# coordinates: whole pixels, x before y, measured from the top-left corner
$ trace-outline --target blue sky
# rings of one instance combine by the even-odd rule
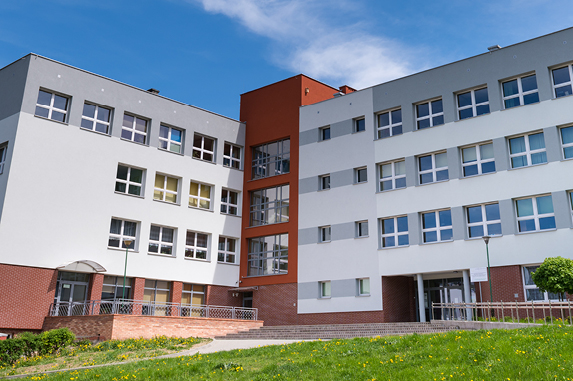
[[[408,0],[394,1],[356,0],[47,0],[0,0],[0,68],[32,52],[144,89],[158,88],[164,96],[234,118],[239,118],[240,94],[300,73],[305,74],[336,87],[346,84],[359,89],[429,68],[482,53],[495,44],[505,46],[573,26],[573,2],[569,0],[436,0],[430,1]]]

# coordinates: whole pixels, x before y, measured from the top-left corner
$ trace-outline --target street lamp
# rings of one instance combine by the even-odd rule
[[[486,245],[487,260],[488,274],[489,281],[490,295],[490,301],[493,302],[492,279],[491,281],[491,271],[489,257],[489,252],[488,245],[490,238],[489,236],[484,236],[482,237]]]
[[[127,263],[129,246],[132,244],[133,240],[131,239],[124,239],[123,243],[125,244],[126,248],[126,252],[125,261],[123,282],[122,299],[125,300],[125,293],[126,279],[126,275]]]

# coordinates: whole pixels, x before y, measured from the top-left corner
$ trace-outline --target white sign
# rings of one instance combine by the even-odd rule
[[[479,268],[471,268],[470,271],[470,278],[471,282],[481,282],[488,281],[487,267],[481,267]]]

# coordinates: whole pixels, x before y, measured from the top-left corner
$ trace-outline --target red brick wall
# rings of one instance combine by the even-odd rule
[[[100,300],[101,298],[103,286],[103,282],[104,276],[103,274],[93,273],[95,274],[91,274],[89,287],[88,294],[88,300]]]
[[[385,312],[385,322],[401,322],[416,321],[416,315],[414,296],[414,282],[413,277],[397,276],[392,277],[382,277],[382,295],[383,308]]]
[[[231,287],[211,285],[207,285],[206,288],[205,304],[210,305],[227,306],[242,307],[242,294],[239,292],[237,297],[232,296],[233,292],[230,292]],[[234,293],[237,294],[237,292]]]
[[[327,313],[305,314],[300,314],[298,324],[302,325],[321,324],[344,324],[367,323],[381,323],[385,322],[384,317],[384,311],[360,311],[356,312],[345,312]]]
[[[14,330],[37,330],[41,329],[45,317],[54,298],[57,278],[57,270],[0,264],[0,332],[8,333]]]
[[[264,321],[264,325],[289,325],[298,324],[297,309],[297,283],[290,283],[288,284],[282,284],[262,286],[258,286],[258,290],[253,292],[253,307],[258,308],[258,318]]]

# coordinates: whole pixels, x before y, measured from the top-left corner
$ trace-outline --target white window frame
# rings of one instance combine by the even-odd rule
[[[120,166],[127,168],[127,179],[122,179],[118,178],[118,174],[116,171],[116,182],[115,193],[129,195],[137,197],[144,197],[144,190],[145,176],[146,172],[145,169],[131,166],[120,163],[118,163],[118,172]],[[131,179],[132,171],[133,169],[138,170],[142,172],[141,177],[141,183],[136,182]],[[129,191],[131,187],[138,187],[140,191],[140,194],[134,194]],[[122,191],[117,190],[117,184],[119,183],[125,185],[125,192],[120,192]]]
[[[398,232],[398,218],[408,218],[408,215],[401,215],[399,216],[379,218],[380,243],[379,241],[380,248],[392,248],[405,247],[409,246],[409,230]],[[393,233],[384,233],[384,220],[393,220]],[[394,237],[394,246],[389,246],[385,245],[385,238],[389,238]],[[405,235],[408,239],[408,244],[400,244],[398,238]]]
[[[395,160],[390,162],[386,162],[378,164],[378,188],[380,192],[382,192],[399,189],[403,189],[407,187],[407,184],[404,184],[404,186],[398,187],[396,185],[396,180],[401,179],[406,179],[406,175],[405,170],[403,175],[396,175],[396,167],[395,169],[397,163],[404,163],[405,167],[405,158],[400,160]],[[383,175],[382,171],[384,166],[391,165],[392,171],[392,175],[388,177],[382,177]],[[383,189],[383,183],[387,182],[391,181],[392,185],[392,189]]]
[[[495,167],[495,156],[491,158],[487,159],[481,159],[481,147],[486,145],[491,144],[493,149],[493,142],[483,142],[485,143],[480,143],[462,147],[460,147],[460,156],[462,167],[462,175],[464,178],[469,177],[478,176],[484,174],[482,169],[482,164],[493,162]],[[474,148],[476,151],[476,161],[471,161],[464,164],[463,150],[467,149],[469,148]],[[474,166],[475,164],[479,173],[471,175],[465,175],[464,169],[467,167]],[[496,169],[493,170],[495,171],[487,172],[485,174],[494,173],[498,170]]]
[[[187,230],[185,238],[185,250],[184,255],[185,259],[191,259],[205,261],[209,261],[210,253],[209,249],[210,245],[211,235],[207,233],[190,230]],[[198,246],[197,247],[198,237],[199,234],[206,236],[206,247]],[[197,252],[198,250],[205,253],[205,258],[197,258]],[[191,244],[189,241],[189,232],[194,234],[193,242]],[[192,251],[192,255],[188,255],[190,251]]]
[[[368,166],[362,166],[364,167],[360,167],[354,168],[354,183],[356,184],[360,184],[368,182],[367,167]],[[365,175],[365,179],[361,179],[360,176],[361,171],[364,171]]]
[[[355,224],[355,238],[364,238],[369,236],[368,220],[363,220],[361,221],[356,221]]]
[[[417,157],[418,180],[420,185],[428,184],[445,181],[449,181],[449,170],[448,165],[441,167],[436,168],[436,155],[446,154],[446,164],[447,162],[447,151],[443,151],[441,152],[431,153],[429,154],[421,155]],[[420,158],[427,157],[430,156],[432,161],[432,168],[425,170],[420,170]],[[445,170],[448,172],[448,178],[441,180],[437,180],[437,173]],[[432,173],[432,181],[428,182],[422,183],[422,175],[427,174]]]
[[[212,137],[207,136],[195,133],[194,135],[192,153],[192,158],[205,161],[215,163],[216,139]],[[213,149],[212,151],[206,148],[205,147],[205,143],[206,139],[212,140]],[[199,137],[201,140],[201,147],[196,147],[195,142]],[[208,155],[212,155],[212,160],[206,159],[205,156]]]
[[[147,145],[148,140],[147,135],[149,128],[149,120],[126,112],[124,115],[122,123],[122,128],[121,139],[134,142],[140,144]],[[142,131],[137,128],[138,124],[138,120],[144,122],[145,129],[146,130]],[[125,121],[126,116],[133,118],[131,125],[126,125],[126,119]],[[143,136],[143,142],[136,141],[136,136]],[[130,134],[130,137],[128,138],[124,136],[124,131]]]
[[[241,170],[241,164],[242,162],[241,157],[242,151],[242,147],[233,144],[228,142],[224,142],[223,161],[223,166],[239,170]],[[238,150],[238,158],[233,154]],[[226,153],[228,147],[230,153]]]
[[[502,227],[501,224],[501,211],[500,214],[500,219],[492,220],[487,220],[486,209],[486,205],[498,205],[498,211],[499,209],[499,202],[493,202],[491,203],[472,205],[467,206],[463,209],[465,209],[468,239],[473,239],[480,238],[484,236],[501,236],[503,232],[499,234],[490,234],[488,227],[489,225],[498,224]],[[480,207],[481,211],[481,215],[482,221],[470,223],[469,220],[468,208]],[[478,227],[481,226],[484,234],[480,236],[476,236],[472,237],[470,232],[472,227]]]
[[[565,152],[565,151],[568,147],[573,153],[573,141],[570,143],[564,143],[563,140],[563,132],[561,132],[565,129],[571,129],[573,132],[573,125],[569,125],[571,126],[564,126],[560,128],[559,127],[559,132],[563,158],[565,160],[573,159],[573,155],[572,153],[570,157],[566,157]]]
[[[539,85],[536,78],[536,88],[525,92],[523,92],[522,85],[522,79],[527,78],[531,76],[535,76],[536,77],[536,73],[532,73],[528,74],[502,81],[501,84],[502,103],[504,109],[509,109],[514,107],[523,106],[524,104],[524,97],[531,94],[538,93],[539,89]],[[513,95],[505,96],[504,92],[503,85],[514,80],[518,81],[517,82],[518,88],[518,93]],[[519,105],[508,107],[506,107],[506,101],[510,100],[515,98],[519,98]],[[528,104],[538,103],[540,101],[529,103]]]
[[[381,139],[402,134],[403,133],[402,126],[402,112],[401,107],[392,109],[376,114],[377,132],[376,138]],[[380,126],[380,117],[388,113],[389,125]],[[396,111],[400,111],[400,121],[394,121],[395,117],[393,116]],[[388,130],[388,136],[381,136],[382,131]],[[400,126],[400,133],[394,133],[394,129]]]
[[[330,299],[332,294],[331,289],[331,281],[320,281],[319,284],[319,299]]]
[[[326,126],[319,128],[319,141],[326,141],[331,139],[331,129],[329,124],[328,126]],[[326,135],[328,132],[328,137],[326,137]]]
[[[570,210],[572,219],[573,222],[573,191],[569,191],[568,193],[569,199]]]
[[[6,162],[8,146],[8,145],[7,141],[6,143],[0,144],[0,175],[3,173],[5,164]]]
[[[159,140],[159,149],[170,152],[178,154],[183,154],[184,130],[179,128],[174,127],[162,124],[160,126],[160,133],[158,138]],[[173,131],[177,131],[180,133],[181,141],[179,142],[173,139]],[[167,137],[161,137],[161,129],[167,129]],[[165,147],[161,147],[162,143],[165,144]]]
[[[179,190],[180,179],[163,173],[156,173],[154,184],[154,192],[153,199],[156,201],[161,201],[169,203],[178,204],[179,200],[178,194]],[[176,185],[176,190],[174,191],[167,189],[167,185],[169,180],[175,180],[177,184]],[[163,177],[163,183],[162,187],[158,187],[157,183],[159,175]],[[175,201],[170,201],[166,198],[170,195],[175,197]]]
[[[177,229],[171,227],[167,227],[153,224],[151,224],[150,229],[150,235],[148,245],[148,253],[150,254],[168,256],[175,257],[175,251],[176,233]],[[159,240],[153,240],[151,236],[153,228],[159,228]],[[172,241],[164,241],[164,233],[166,233],[166,230],[171,230]],[[151,250],[151,245],[157,245],[157,252]],[[162,253],[163,249],[166,249],[171,252],[166,253]]]
[[[444,124],[445,120],[443,119],[444,115],[443,108],[443,99],[441,98],[437,98],[415,104],[416,128],[416,130],[421,130]],[[421,105],[428,104],[429,114],[426,116],[418,117],[418,106],[423,106]],[[442,111],[434,113],[433,110],[432,103],[437,101],[442,101]],[[419,128],[419,122],[428,119],[429,119],[430,125],[426,127]],[[442,122],[440,123],[434,124],[434,118],[438,117],[442,115]]]
[[[214,186],[209,184],[206,184],[191,180],[190,182],[189,199],[189,207],[194,208],[206,210],[212,210],[212,201]],[[201,196],[202,190],[205,186],[209,188],[209,198]],[[198,185],[197,189],[199,194],[195,195],[191,194],[192,183],[194,183]],[[201,202],[207,202],[208,207],[201,206]],[[192,205],[193,200],[196,200],[197,205]]]
[[[369,296],[371,295],[370,290],[370,278],[366,277],[367,278],[360,278],[356,279],[357,291],[357,296]],[[364,289],[367,288],[367,290]]]
[[[327,174],[319,176],[319,190],[328,190],[331,188],[330,183],[330,174]]]
[[[542,300],[529,300],[527,296],[527,290],[539,290],[539,287],[534,284],[530,285],[526,284],[525,273],[525,269],[528,268],[537,268],[541,265],[531,265],[527,266],[522,266],[522,272],[521,272],[524,290],[524,297],[526,302],[534,302],[532,303],[541,302],[556,301],[560,301],[558,294],[556,298],[549,298],[550,294],[550,293],[546,291],[542,293],[544,297]]]
[[[323,226],[319,227],[319,242],[322,243],[326,243],[331,242],[331,226],[329,225],[327,226]]]
[[[428,244],[442,242],[453,242],[453,222],[451,215],[451,209],[447,208],[438,210],[422,212],[420,213],[420,217],[422,237],[422,241],[424,244]],[[435,213],[436,227],[432,228],[424,228],[424,214]],[[443,211],[450,211],[450,220],[452,220],[452,225],[446,225],[442,226],[440,225],[439,212]],[[424,233],[428,233],[436,231],[436,241],[427,242]],[[444,240],[443,241],[441,232],[447,230],[452,230],[452,238]]]
[[[488,96],[488,100],[480,103],[476,103],[476,99],[475,94],[476,91],[484,90],[485,88],[487,94],[487,86],[474,89],[460,92],[456,94],[456,104],[458,113],[458,120],[462,120],[490,113],[489,104],[489,93]],[[459,106],[459,96],[470,93],[471,99],[471,104],[466,106]],[[460,112],[468,109],[472,109],[472,116],[463,118],[461,116]],[[482,106],[488,105],[488,112],[480,114],[477,113],[477,107]]]
[[[510,169],[516,169],[533,166],[534,165],[541,165],[547,163],[547,154],[543,163],[532,164],[532,160],[531,156],[538,153],[547,152],[546,147],[545,140],[545,136],[543,131],[538,131],[529,133],[516,136],[508,137],[507,141],[510,165]],[[544,148],[540,149],[532,150],[530,148],[529,136],[541,134],[544,140]],[[524,136],[525,147],[525,151],[517,153],[511,154],[511,140],[520,138]],[[520,156],[525,156],[528,163],[524,166],[518,167],[514,167],[512,159]]]
[[[189,299],[190,303],[186,304],[182,303],[183,306],[201,306],[205,304],[205,285],[188,283],[183,283],[182,292],[182,299],[184,299],[185,295],[189,295]],[[182,316],[193,316],[194,312],[188,308],[182,310]],[[194,304],[193,302],[195,295],[201,295],[201,304]],[[197,288],[202,288],[201,291],[195,289]]]
[[[540,195],[525,197],[514,199],[516,221],[518,234],[525,234],[534,232],[551,231],[557,228],[540,229],[540,219],[553,217],[555,223],[556,223],[553,203],[553,199],[551,194],[543,194]],[[518,209],[517,202],[521,200],[525,200],[530,198],[532,201],[533,215],[518,217],[519,210]],[[544,213],[540,214],[538,211],[537,199],[543,197],[549,197],[551,198],[553,213]],[[519,221],[534,220],[535,230],[520,231]]]
[[[238,257],[237,253],[238,241],[236,238],[221,236],[219,236],[218,250],[218,254],[217,261],[220,263],[225,263],[234,264],[238,263],[237,259]],[[234,243],[234,250],[229,250],[229,245],[230,241]],[[224,258],[221,261],[221,255]],[[220,246],[223,245],[223,248]],[[232,260],[229,259],[232,257]]]
[[[571,95],[571,91],[573,90],[573,69],[572,64],[569,64],[569,65],[557,67],[552,69],[551,72],[551,79],[553,91],[555,98],[558,98]],[[562,68],[566,68],[568,69],[569,77],[569,81],[560,83],[556,85],[555,82],[555,78],[553,74],[554,70],[564,69]],[[567,87],[565,86],[569,86],[569,89],[570,93],[568,94],[564,94],[560,96],[557,95],[557,89],[563,87]]]
[[[239,199],[240,192],[225,188],[222,188],[221,197],[221,213],[224,214],[239,216],[239,203],[240,197]],[[231,201],[231,193],[235,193],[237,203],[233,204]],[[233,207],[235,210],[234,214],[232,211]],[[225,197],[227,201],[224,201]],[[226,197],[225,196],[226,192]]]
[[[366,128],[365,119],[365,117],[360,117],[353,120],[353,132],[355,133],[364,132]],[[363,129],[359,129],[359,124],[362,120],[363,124]]]
[[[67,123],[68,114],[68,110],[70,106],[71,97],[69,96],[58,93],[48,90],[40,88],[36,104],[35,115],[36,116],[40,117],[63,123]],[[40,93],[41,92],[48,94],[51,96],[49,105],[38,104]],[[56,96],[66,99],[66,109],[61,109],[54,106]],[[48,110],[48,116],[37,115],[37,108]],[[59,120],[54,118],[54,112],[58,113],[63,114],[63,120]]]
[[[137,243],[137,238],[139,231],[139,222],[131,220],[128,220],[120,218],[112,217],[111,220],[116,220],[121,222],[120,233],[111,233],[111,222],[110,225],[109,238],[117,238],[120,243],[119,247],[115,246],[110,246],[108,238],[108,248],[124,250],[126,249],[125,244],[124,245],[125,240],[131,240],[132,242],[128,250],[131,251],[136,251]],[[126,222],[130,223],[135,224],[135,236],[125,235],[125,224]]]
[[[112,114],[112,108],[98,105],[90,102],[84,102],[84,108],[82,111],[82,115],[81,128],[87,130],[108,135],[109,135],[111,131],[110,129],[113,112]],[[94,117],[89,117],[84,114],[86,105],[95,107]],[[100,110],[108,110],[108,120],[106,121],[97,118],[100,114]],[[97,125],[100,124],[106,127],[106,131],[104,132],[97,130]],[[84,120],[91,123],[91,128],[88,128],[83,125]]]

